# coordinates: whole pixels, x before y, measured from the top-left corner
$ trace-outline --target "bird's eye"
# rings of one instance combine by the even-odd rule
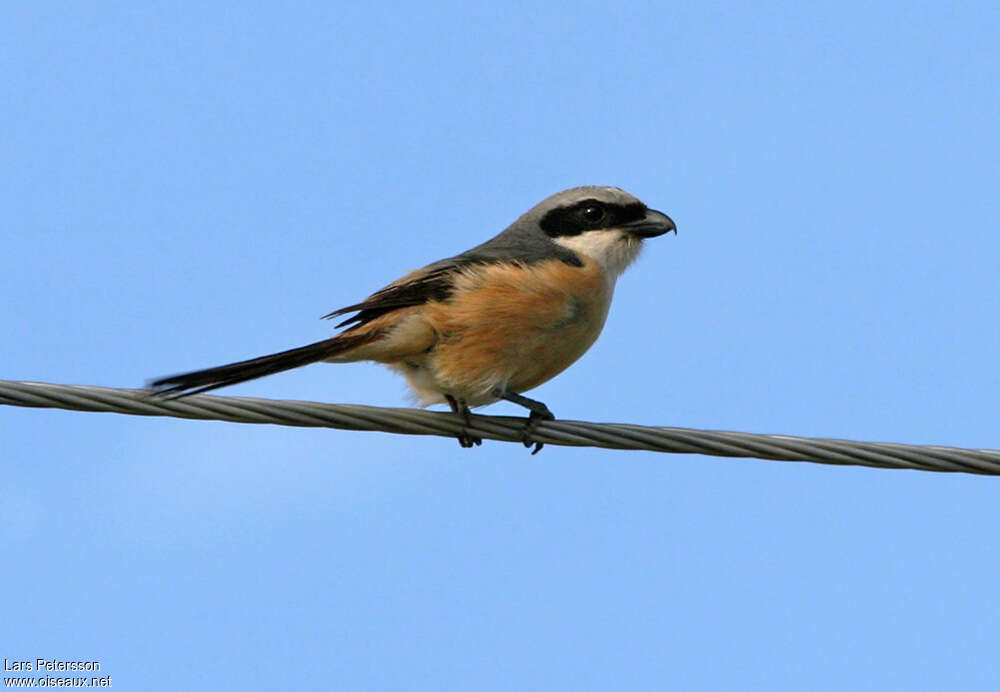
[[[606,218],[607,214],[605,207],[598,203],[593,203],[585,206],[581,211],[581,217],[587,224],[595,226],[600,223]]]

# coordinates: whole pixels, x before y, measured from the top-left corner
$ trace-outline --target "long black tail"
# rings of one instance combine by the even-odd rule
[[[277,373],[317,362],[349,350],[372,340],[374,335],[370,333],[358,334],[346,334],[285,351],[239,362],[166,377],[151,381],[148,386],[157,394],[169,396],[185,396],[204,392]]]

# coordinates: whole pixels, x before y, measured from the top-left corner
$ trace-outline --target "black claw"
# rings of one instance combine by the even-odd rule
[[[539,401],[528,398],[516,393],[498,389],[493,390],[492,394],[498,398],[513,402],[528,409],[530,414],[522,435],[522,441],[526,447],[536,446],[531,455],[537,454],[545,444],[533,440],[533,434],[540,420],[555,420],[555,417],[545,404]]]
[[[556,418],[543,403],[535,402],[539,404],[539,409],[532,409],[529,416],[522,435],[522,443],[529,448],[535,445],[531,455],[536,455],[544,447],[544,443],[536,441],[532,438],[539,422],[543,420],[553,420]]]
[[[516,393],[497,388],[492,391],[492,395],[499,399],[510,401],[528,409],[530,413],[522,435],[521,440],[526,447],[536,446],[530,454],[535,455],[543,448],[544,443],[533,440],[533,434],[539,422],[543,420],[555,420],[555,416],[544,403],[528,398]],[[449,404],[454,400],[449,398]]]
[[[453,413],[463,416],[464,426],[462,431],[457,438],[462,448],[469,448],[482,444],[482,438],[476,437],[470,434],[467,428],[471,425],[471,414],[469,408],[463,400],[456,400],[452,395],[444,395]]]
[[[482,444],[482,438],[474,437],[463,431],[457,438],[462,448],[470,448]]]

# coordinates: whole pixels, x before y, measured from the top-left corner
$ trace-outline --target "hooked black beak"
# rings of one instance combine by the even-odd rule
[[[672,231],[676,234],[676,226],[671,218],[665,214],[656,210],[648,209],[644,218],[631,222],[627,223],[622,226],[626,231],[638,237],[645,238],[655,237],[666,233]]]

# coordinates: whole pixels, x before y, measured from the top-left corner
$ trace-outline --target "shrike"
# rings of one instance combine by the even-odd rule
[[[644,239],[677,230],[674,223],[666,214],[649,208],[633,195],[614,187],[585,186],[562,191],[540,202],[494,238],[463,253],[413,271],[358,303],[330,312],[325,318],[354,313],[336,326],[347,328],[331,338],[271,355],[158,379],[149,384],[156,393],[177,396],[203,392],[321,361],[338,363],[368,360],[382,363],[403,375],[422,406],[445,402],[469,424],[469,409],[505,399],[531,411],[522,440],[530,447],[535,424],[555,418],[545,405],[522,395],[557,375],[582,356],[602,332],[618,277],[638,256]],[[482,443],[465,429],[458,439],[463,448]],[[543,445],[535,442],[535,454]]]

